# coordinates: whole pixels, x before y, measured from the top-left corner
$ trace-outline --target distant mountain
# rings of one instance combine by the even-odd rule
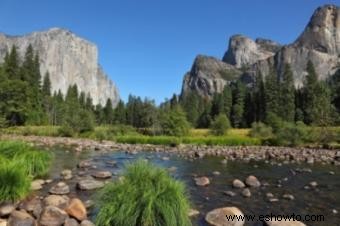
[[[313,62],[320,79],[325,79],[334,74],[336,70],[340,68],[340,7],[333,5],[325,5],[316,9],[304,31],[293,44],[285,45],[281,45],[273,41],[259,38],[255,41],[243,35],[235,35],[230,38],[229,43],[229,47],[222,60],[217,59],[200,55],[196,58],[192,67],[191,71],[186,74],[183,81],[182,95],[189,91],[195,91],[204,96],[210,97],[216,92],[221,92],[224,85],[238,79],[240,79],[246,83],[252,83],[257,73],[261,73],[265,76],[268,74],[271,67],[275,68],[278,72],[278,76],[282,76],[284,65],[290,63],[293,73],[296,87],[302,86],[305,75],[306,64],[309,60]]]
[[[119,99],[118,91],[115,85],[103,71],[98,62],[98,51],[96,46],[88,41],[77,36],[68,30],[57,28],[53,28],[46,31],[39,32],[35,32],[22,36],[10,36],[0,33],[0,62],[3,61],[6,53],[13,45],[17,46],[19,54],[23,56],[29,44],[33,46],[34,50],[38,52],[40,57],[41,73],[43,76],[49,70],[52,87],[52,91],[56,91],[61,90],[64,95],[69,85],[77,84],[79,90],[90,94],[93,99],[94,104],[101,103],[103,106],[110,97],[114,106],[118,103]]]

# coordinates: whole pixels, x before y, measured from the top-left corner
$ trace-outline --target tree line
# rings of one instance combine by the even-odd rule
[[[309,125],[332,125],[339,124],[340,102],[340,69],[326,81],[320,81],[312,62],[308,62],[306,70],[307,74],[302,88],[295,88],[293,74],[289,64],[285,65],[283,75],[279,76],[273,67],[265,77],[258,72],[254,83],[251,87],[247,86],[239,80],[225,86],[222,93],[215,93],[212,98],[203,97],[192,91],[179,96],[174,94],[171,98],[157,106],[153,100],[130,95],[126,103],[119,101],[118,105],[114,108],[109,98],[104,106],[99,104],[94,107],[90,93],[80,92],[76,84],[69,86],[65,96],[60,90],[52,93],[50,77],[48,72],[42,77],[40,73],[39,54],[29,45],[22,60],[14,45],[6,55],[4,61],[0,66],[0,126],[35,125],[58,125],[81,132],[91,130],[96,125],[129,125],[147,132],[173,135],[188,131],[188,127],[201,128],[208,128],[216,124],[217,115],[225,117],[234,128],[250,127],[253,122],[267,122],[276,117],[288,122],[303,122]]]

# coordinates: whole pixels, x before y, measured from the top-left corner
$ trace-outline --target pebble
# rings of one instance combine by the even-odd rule
[[[295,198],[293,195],[289,194],[285,194],[284,193],[283,198],[289,200],[294,200]]]
[[[248,188],[244,188],[246,189],[243,189],[242,194],[242,196],[247,197],[245,198],[251,197],[251,193],[249,189]]]

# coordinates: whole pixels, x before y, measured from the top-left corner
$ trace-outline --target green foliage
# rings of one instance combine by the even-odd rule
[[[237,82],[235,85],[233,92],[233,100],[232,113],[231,117],[233,126],[237,128],[242,127],[244,123],[243,119],[244,111],[244,103],[246,91],[245,86],[241,81],[237,81]]]
[[[273,136],[272,129],[272,128],[261,122],[254,122],[253,124],[252,122],[252,127],[250,132],[250,136],[253,137],[265,140],[271,138]]]
[[[0,156],[9,160],[16,162],[25,173],[33,177],[37,177],[44,176],[48,172],[50,164],[52,160],[53,156],[50,152],[44,151],[39,150],[25,143],[12,141],[0,141]]]
[[[216,117],[211,126],[211,130],[212,134],[219,136],[224,135],[227,133],[228,129],[230,129],[230,122],[228,118],[227,118],[225,114],[220,114],[217,116]]]
[[[274,68],[271,68],[270,74],[266,76],[265,85],[265,90],[266,110],[266,117],[267,119],[268,115],[273,114],[279,115],[280,103],[280,91],[278,82],[278,78],[276,72]]]
[[[8,161],[0,156],[0,202],[12,201],[13,202],[25,198],[29,194],[30,190],[31,182],[31,178],[27,176],[27,175],[23,167],[18,163],[14,161]]]
[[[191,222],[188,216],[189,207],[189,202],[186,193],[184,184],[171,178],[165,170],[154,166],[141,160],[133,164],[127,166],[125,171],[123,180],[108,184],[101,190],[98,196],[98,207],[99,211],[96,220],[96,225],[107,226],[115,225],[118,226],[124,226],[128,225],[133,226],[189,226]]]
[[[137,133],[136,129],[133,127],[129,125],[126,125],[120,124],[118,125],[114,125],[109,127],[109,131],[108,131],[111,135],[115,136],[132,135],[136,135]]]
[[[280,97],[279,104],[280,102],[279,111],[279,116],[289,122],[294,122],[295,118],[295,89],[294,84],[293,73],[289,64],[285,64],[284,71],[282,80],[280,84]]]
[[[308,138],[307,139],[308,132],[306,127],[304,123],[303,122],[291,123],[286,122],[282,124],[282,126],[275,132],[275,137],[271,142],[276,145],[291,146],[298,146],[304,143]]]
[[[186,116],[183,110],[179,107],[176,108],[164,114],[161,123],[162,129],[164,133],[164,134],[172,136],[184,136],[188,134],[189,134],[190,126],[186,118]]]

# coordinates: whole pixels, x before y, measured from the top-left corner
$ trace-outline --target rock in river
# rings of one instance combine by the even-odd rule
[[[0,217],[8,216],[9,215],[15,210],[15,206],[12,204],[4,204],[0,205]]]
[[[69,187],[66,183],[62,182],[59,182],[58,184],[52,187],[49,191],[51,194],[60,195],[65,195],[69,193],[70,192],[70,188]]]
[[[56,207],[52,206],[47,206],[43,211],[41,215],[40,221],[40,225],[45,226],[59,226],[63,225],[68,216],[66,212]]]
[[[237,179],[236,178],[233,182],[233,187],[236,188],[244,188],[245,186],[245,185],[241,180]]]
[[[8,220],[8,226],[36,226],[36,223],[32,216],[31,216],[25,211],[13,211],[10,216]]]
[[[107,179],[112,177],[112,173],[108,171],[99,171],[92,174],[92,176],[96,178],[103,179]]]
[[[76,198],[72,199],[69,205],[65,210],[70,216],[75,218],[76,219],[80,221],[85,220],[87,217],[87,213],[86,208],[82,201],[79,199]]]
[[[68,218],[68,220],[67,218],[64,224],[64,226],[79,226],[79,224],[76,220],[72,218]]]
[[[248,188],[244,188],[246,189],[243,189],[242,194],[242,196],[247,198],[250,197],[251,197],[251,193],[249,189]]]
[[[227,217],[238,216],[243,216],[243,214],[238,208],[234,207],[223,207],[225,208],[221,208],[215,209],[207,213],[206,217],[205,215],[205,219],[210,225],[217,226],[243,226],[245,222],[243,218],[243,220],[234,219],[234,220],[227,219]]]
[[[54,195],[50,195],[44,199],[43,202],[45,206],[53,206],[57,207],[61,209],[65,209],[69,204],[69,198],[66,196]]]
[[[86,180],[82,180],[78,182],[77,187],[81,190],[92,190],[104,187],[104,183],[103,182],[91,179],[84,179]]]
[[[261,185],[261,184],[257,178],[255,176],[251,175],[247,177],[245,182],[248,186],[253,187],[260,187]]]
[[[205,177],[198,177],[200,178],[196,178],[194,179],[197,186],[206,186],[210,184],[210,182],[209,178]]]

